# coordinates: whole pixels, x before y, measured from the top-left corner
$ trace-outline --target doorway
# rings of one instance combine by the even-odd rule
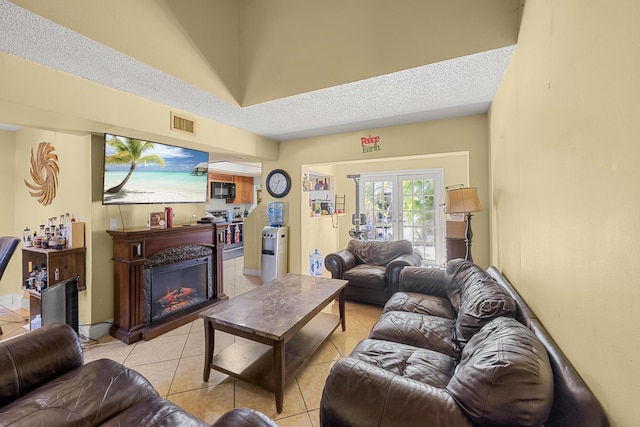
[[[360,174],[360,211],[366,215],[367,221],[365,227],[369,240],[397,240],[404,239],[410,241],[415,249],[423,257],[423,264],[434,265],[442,265],[445,260],[444,216],[440,207],[444,201],[443,182],[443,169],[438,169],[390,172],[382,174]]]

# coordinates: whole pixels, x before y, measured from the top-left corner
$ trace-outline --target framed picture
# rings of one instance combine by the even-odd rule
[[[164,211],[159,211],[157,212],[148,212],[148,218],[147,225],[148,223],[148,228],[153,229],[162,228],[166,228],[166,219]]]

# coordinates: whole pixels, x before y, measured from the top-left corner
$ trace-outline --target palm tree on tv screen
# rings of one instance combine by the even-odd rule
[[[143,163],[149,163],[158,164],[163,167],[165,164],[163,158],[157,155],[153,154],[147,156],[143,156],[144,152],[154,148],[154,144],[150,142],[132,138],[119,137],[115,137],[105,142],[116,150],[116,153],[105,157],[105,163],[116,165],[125,165],[130,164],[130,168],[127,174],[121,183],[107,190],[106,193],[113,194],[119,192],[126,184],[130,178],[138,164]]]

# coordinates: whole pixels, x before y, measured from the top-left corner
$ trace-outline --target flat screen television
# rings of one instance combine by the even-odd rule
[[[202,203],[207,202],[208,180],[208,153],[202,151],[105,133],[104,155],[103,194],[102,202],[106,205],[131,204],[157,204]]]

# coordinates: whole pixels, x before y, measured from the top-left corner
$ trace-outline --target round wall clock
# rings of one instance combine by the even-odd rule
[[[287,195],[291,188],[291,180],[287,172],[281,169],[273,169],[268,175],[266,179],[266,188],[270,195],[277,198],[281,198]]]

